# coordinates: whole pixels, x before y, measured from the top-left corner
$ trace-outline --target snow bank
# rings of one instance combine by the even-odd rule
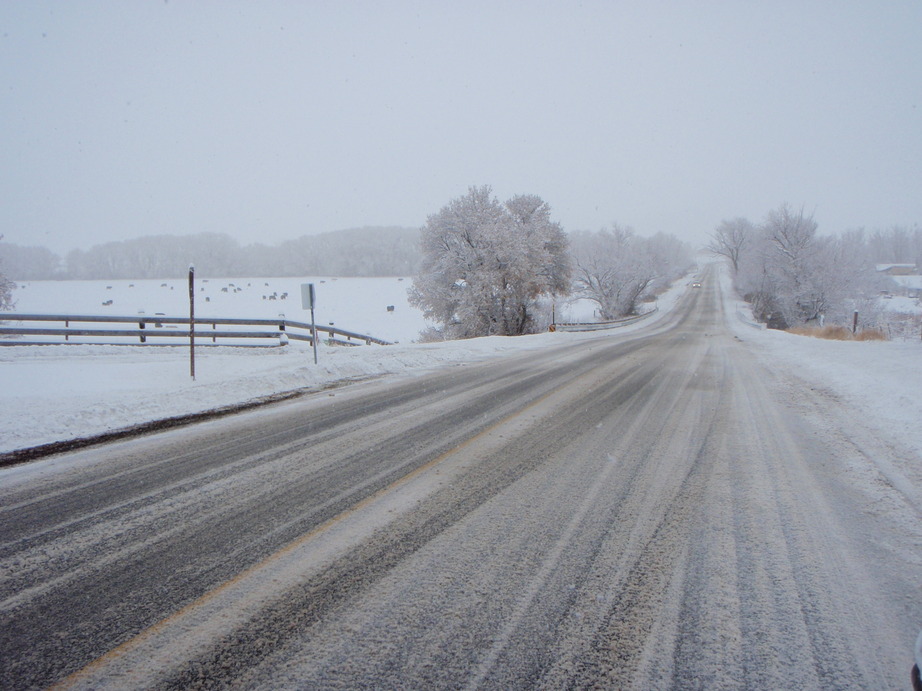
[[[4,413],[0,422],[0,452],[102,434],[155,420],[193,414],[292,391],[318,389],[339,381],[377,376],[422,373],[439,367],[543,347],[581,336],[574,334],[544,334],[514,338],[496,337],[441,343],[423,344],[411,343],[428,323],[406,300],[410,279],[392,278],[344,279],[324,278],[196,279],[196,315],[223,317],[274,317],[283,311],[289,319],[305,319],[300,303],[300,283],[315,282],[317,294],[316,321],[398,342],[395,346],[319,347],[319,363],[315,367],[310,346],[295,341],[283,348],[196,347],[195,381],[190,378],[189,348],[82,345],[40,346],[5,346],[0,349],[0,404]],[[162,281],[79,281],[22,283],[16,293],[18,313],[111,313],[179,316],[188,308],[188,282],[178,279]],[[661,312],[667,311],[684,288],[684,284],[659,299]],[[567,314],[585,318],[585,304],[569,306],[560,301]]]
[[[205,411],[287,391],[321,387],[335,381],[386,374],[420,371],[437,366],[502,352],[510,339],[477,339],[485,343],[440,346],[412,345],[345,347],[320,347],[318,366],[314,366],[311,348],[294,343],[284,348],[196,348],[196,380],[191,381],[188,348],[152,348],[109,346],[16,346],[0,348],[0,405],[4,411],[0,428],[0,452],[42,444],[99,434],[144,422]]]
[[[84,346],[0,347],[0,452],[99,434],[150,421],[205,411],[290,391],[321,388],[342,380],[387,375],[413,375],[441,367],[556,345],[584,338],[599,338],[599,334],[554,333],[514,338],[496,337],[432,344],[410,343],[425,322],[406,302],[407,281],[392,279],[330,279],[318,285],[318,304],[326,303],[324,317],[349,330],[361,330],[400,342],[397,346],[319,347],[319,364],[315,367],[310,347],[294,342],[284,348],[196,348],[196,381],[189,377],[189,357],[187,348]],[[814,385],[832,390],[864,411],[877,426],[922,453],[922,346],[914,342],[831,342],[752,328],[737,316],[742,310],[723,276],[727,312],[733,324],[770,366],[789,368]],[[20,312],[97,311],[90,303],[104,296],[118,296],[141,287],[124,282],[89,282],[81,288],[52,282],[31,285],[17,293]],[[258,316],[266,281],[274,291],[294,290],[302,280],[249,279],[216,281],[212,294],[213,316],[241,316],[236,305],[250,305],[244,316]],[[611,332],[625,335],[664,318],[688,285],[682,281],[658,300],[658,311],[645,321]],[[149,281],[144,294],[157,297],[147,311],[177,312],[167,301],[180,291]],[[248,299],[245,289],[237,294],[220,292],[231,283],[261,283]],[[234,307],[234,315],[222,311],[229,305]],[[395,304],[394,312],[385,311],[388,304]],[[299,304],[287,303],[300,312]]]
[[[825,340],[762,328],[754,323],[747,305],[735,295],[726,272],[720,272],[726,313],[736,315],[731,324],[739,336],[749,344],[766,365],[776,370],[791,372],[814,388],[829,390],[861,413],[864,420],[901,445],[914,451],[917,456],[922,456],[922,369],[922,341],[843,341]]]

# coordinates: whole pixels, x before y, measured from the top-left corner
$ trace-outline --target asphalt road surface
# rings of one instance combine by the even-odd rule
[[[772,372],[728,326],[717,280],[706,274],[701,289],[691,289],[669,317],[633,334],[575,335],[567,348],[551,348],[412,377],[368,382],[194,427],[100,447],[0,472],[0,688],[130,688],[526,688],[875,689],[906,688],[919,609],[920,509],[874,474],[874,454],[896,453],[827,394],[799,387],[795,373]]]

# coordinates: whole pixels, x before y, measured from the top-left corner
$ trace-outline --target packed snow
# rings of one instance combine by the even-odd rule
[[[0,347],[0,404],[5,412],[0,420],[0,452],[95,435],[150,421],[228,406],[288,391],[323,388],[337,382],[384,375],[412,375],[436,368],[565,343],[573,339],[597,338],[600,334],[550,333],[515,338],[495,337],[440,343],[413,343],[426,324],[421,313],[408,304],[406,294],[410,279],[216,279],[197,283],[197,316],[276,317],[282,312],[290,320],[310,321],[300,302],[300,283],[313,281],[317,289],[317,324],[331,324],[391,341],[396,345],[348,347],[321,345],[316,366],[309,345],[293,342],[285,347],[202,347],[196,349],[196,378],[190,379],[188,347],[159,348],[92,345],[10,346]],[[770,366],[788,369],[814,386],[826,388],[866,413],[867,419],[896,441],[922,455],[922,345],[918,342],[831,342],[756,328],[747,323],[745,305],[734,298],[724,274],[726,304],[734,328]],[[179,316],[188,308],[187,282],[176,279],[164,281],[103,281],[35,282],[21,285],[15,294],[19,313],[137,314]],[[611,332],[611,338],[641,329],[666,315],[690,282],[681,281],[658,299],[658,311],[647,319]],[[559,322],[591,318],[591,306],[560,303],[557,308]]]

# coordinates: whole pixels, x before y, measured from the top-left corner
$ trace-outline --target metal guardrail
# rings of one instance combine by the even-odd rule
[[[755,329],[764,330],[768,327],[766,324],[755,321],[752,317],[747,315],[746,311],[742,306],[738,305],[736,311],[736,316],[742,323]]]
[[[158,315],[119,316],[0,313],[0,322],[12,321],[20,324],[15,326],[0,325],[0,336],[43,336],[64,337],[64,343],[70,343],[71,336],[98,339],[137,338],[139,344],[153,345],[149,339],[170,338],[190,338],[189,318]],[[211,326],[210,330],[195,330],[196,339],[210,340],[217,345],[218,339],[276,339],[281,346],[290,339],[312,343],[311,324],[283,319],[262,319],[197,317],[192,321],[195,326]],[[327,326],[316,326],[316,332],[329,334],[328,340],[339,345],[391,345],[386,341],[367,335]],[[74,328],[70,324],[137,324],[137,328]],[[28,341],[0,338],[0,345],[53,345],[56,341]],[[274,330],[218,330],[218,326],[274,327]],[[22,326],[23,323],[37,323],[56,322],[64,324],[64,328]]]
[[[569,332],[575,332],[592,331],[610,329],[622,327],[644,319],[657,312],[658,307],[654,307],[654,309],[644,314],[617,320],[598,322],[576,323],[558,323],[554,325],[556,331]]]

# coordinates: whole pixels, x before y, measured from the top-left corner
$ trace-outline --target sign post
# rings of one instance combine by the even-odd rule
[[[195,381],[195,362],[194,339],[194,265],[190,264],[188,277],[189,289],[190,313],[189,323],[190,329],[190,372],[192,380]]]
[[[314,311],[316,298],[314,284],[311,283],[301,284],[302,306],[303,309],[310,309],[311,315],[311,337],[313,348],[314,364],[318,364],[317,345],[317,334],[315,322],[315,315]]]

